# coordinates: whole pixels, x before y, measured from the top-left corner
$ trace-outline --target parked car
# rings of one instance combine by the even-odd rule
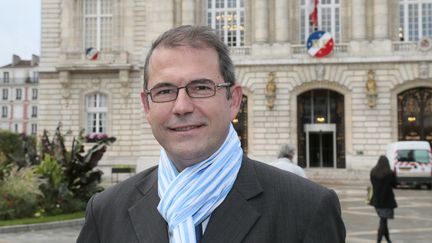
[[[389,160],[390,165],[396,176],[398,184],[402,185],[406,184],[410,185],[419,186],[423,184],[427,185],[431,190],[432,186],[432,155],[430,143],[426,141],[399,141],[388,145],[386,155]]]

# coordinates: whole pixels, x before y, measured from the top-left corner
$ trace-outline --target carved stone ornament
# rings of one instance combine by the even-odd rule
[[[374,108],[377,104],[377,87],[375,79],[375,74],[373,70],[369,70],[367,76],[367,78],[365,86],[366,92],[366,96],[369,108]]]
[[[419,64],[419,78],[422,79],[428,79],[429,77],[429,67],[428,63],[424,62],[423,62]]]
[[[61,86],[61,94],[64,99],[69,99],[71,95],[70,86],[70,81],[69,72],[67,71],[61,71],[59,74],[59,82]]]
[[[318,80],[322,80],[324,78],[326,70],[324,65],[320,64],[315,66],[315,70],[316,76]]]
[[[265,94],[266,100],[266,105],[268,109],[272,110],[274,107],[276,96],[277,87],[276,85],[274,72],[269,72],[267,79],[266,90]]]
[[[101,85],[101,79],[98,77],[94,77],[93,79],[92,77],[91,83],[92,87],[97,88],[99,89]]]

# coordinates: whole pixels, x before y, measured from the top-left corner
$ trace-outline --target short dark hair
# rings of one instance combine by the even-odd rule
[[[295,152],[295,151],[294,147],[289,144],[285,144],[281,146],[280,149],[279,153],[278,158],[287,158],[291,160],[293,159]]]
[[[173,48],[181,46],[187,46],[198,49],[203,48],[212,48],[217,52],[219,59],[219,66],[220,72],[225,82],[231,83],[231,85],[235,85],[235,72],[233,63],[229,55],[229,49],[215,32],[214,30],[207,26],[198,26],[184,25],[166,31],[155,40],[146,56],[144,68],[144,79],[143,88],[147,89],[149,74],[149,62],[154,50],[158,47],[161,46],[169,48]],[[230,97],[229,88],[226,96]]]

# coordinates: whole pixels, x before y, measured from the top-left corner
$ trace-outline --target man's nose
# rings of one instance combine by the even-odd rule
[[[192,112],[194,109],[194,105],[192,100],[187,93],[185,88],[181,89],[179,89],[177,98],[174,103],[173,111],[175,114],[182,115]]]

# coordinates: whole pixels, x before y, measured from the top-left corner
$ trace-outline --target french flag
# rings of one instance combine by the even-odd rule
[[[319,0],[308,0],[308,11],[310,23],[310,25],[317,27],[318,25],[318,6]]]

